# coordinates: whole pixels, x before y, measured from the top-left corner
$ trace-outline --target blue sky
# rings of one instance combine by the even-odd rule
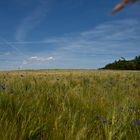
[[[80,0],[14,0],[0,0],[0,70],[11,69],[50,69],[94,69],[102,67],[108,63],[110,63],[117,59],[124,57],[127,59],[131,59],[140,54],[140,6],[138,3],[128,6],[120,12],[112,15],[111,12],[112,8],[121,1],[117,0]]]

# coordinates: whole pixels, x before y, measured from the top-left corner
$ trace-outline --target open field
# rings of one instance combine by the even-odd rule
[[[140,138],[140,72],[136,71],[103,71],[81,70],[50,70],[46,71],[14,71],[0,72],[0,140],[139,140]]]

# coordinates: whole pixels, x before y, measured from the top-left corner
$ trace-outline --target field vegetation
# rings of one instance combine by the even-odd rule
[[[0,139],[3,140],[139,140],[140,138],[140,72],[136,71],[110,71],[72,70],[49,70],[47,71],[22,71],[0,72]]]

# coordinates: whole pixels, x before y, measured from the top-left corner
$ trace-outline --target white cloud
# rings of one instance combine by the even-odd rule
[[[55,60],[52,56],[50,57],[43,57],[37,56],[34,56],[30,57],[28,59],[24,60],[22,64],[25,65],[37,62],[44,62],[48,61]]]

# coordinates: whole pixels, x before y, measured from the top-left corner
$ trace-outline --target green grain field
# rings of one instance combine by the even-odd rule
[[[0,140],[140,140],[140,72],[134,71],[103,71],[81,70],[45,70],[43,71],[14,71],[0,72]]]

